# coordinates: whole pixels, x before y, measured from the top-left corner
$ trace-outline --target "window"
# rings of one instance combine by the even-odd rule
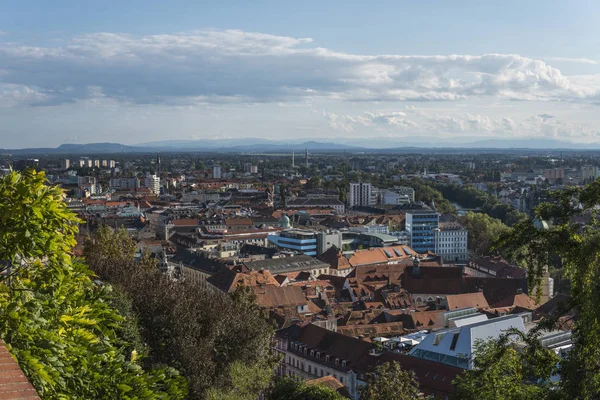
[[[335,365],[339,365],[339,360],[337,357],[335,360]]]
[[[325,361],[328,362],[330,362],[330,356],[328,355],[325,356]]]
[[[457,334],[456,332],[453,336],[450,348],[450,350],[454,351],[456,347],[457,342],[459,335],[459,331]]]
[[[342,367],[346,367],[347,363],[344,359],[342,362]]]
[[[314,350],[311,350],[310,353],[311,356],[314,356]]]
[[[436,346],[440,344],[445,335],[445,333],[438,333],[434,338],[433,345]]]

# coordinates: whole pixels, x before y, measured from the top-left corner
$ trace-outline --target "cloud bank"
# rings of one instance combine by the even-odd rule
[[[101,33],[78,36],[57,47],[27,46],[12,42],[0,42],[0,105],[11,106],[60,104],[92,99],[107,99],[135,104],[171,104],[281,102],[308,100],[315,98],[357,102],[366,101],[448,101],[488,97],[512,100],[596,102],[600,77],[593,75],[571,79],[544,61],[512,54],[418,56],[414,55],[378,55],[372,56],[343,53],[315,46],[310,38],[296,38],[232,30],[201,30],[194,32],[159,35],[135,36],[127,34]],[[398,125],[409,124],[400,115],[363,116],[371,121]],[[575,60],[590,64],[594,60]]]

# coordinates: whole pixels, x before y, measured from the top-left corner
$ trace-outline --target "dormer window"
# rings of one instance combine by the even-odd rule
[[[347,365],[347,361],[343,360],[342,363],[342,367],[346,367]]]
[[[335,364],[336,366],[339,365],[339,360],[337,357],[335,360]]]
[[[320,352],[316,352],[316,358],[319,359],[320,359]]]
[[[307,355],[308,351],[306,347],[304,347],[304,354]]]
[[[314,357],[314,350],[311,350],[310,353],[311,357]]]
[[[330,356],[328,355],[325,356],[325,361],[328,362],[330,362]]]

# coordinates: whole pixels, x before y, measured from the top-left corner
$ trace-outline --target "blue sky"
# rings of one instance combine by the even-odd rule
[[[156,140],[251,137],[280,139],[286,137],[349,140],[355,138],[435,138],[452,143],[492,137],[538,137],[600,143],[600,123],[597,119],[600,82],[600,28],[597,23],[600,3],[592,1],[405,1],[312,1],[294,2],[272,1],[102,1],[70,1],[51,2],[7,0],[0,7],[0,149],[106,141],[132,144]]]

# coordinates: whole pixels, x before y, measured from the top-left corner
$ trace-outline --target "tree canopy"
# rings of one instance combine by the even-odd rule
[[[420,391],[414,372],[402,369],[399,363],[395,362],[391,362],[377,366],[367,379],[367,384],[360,388],[361,399],[368,400],[412,400],[419,397]]]
[[[334,390],[327,387],[316,385],[308,385],[304,382],[292,377],[285,377],[281,378],[277,378],[267,397],[268,400],[343,400],[346,398]]]
[[[103,398],[126,399],[183,399],[187,393],[187,382],[172,368],[142,369],[135,351],[122,334],[120,326],[125,320],[111,304],[113,297],[110,286],[93,282],[92,273],[84,263],[72,260],[70,251],[75,242],[78,220],[66,207],[59,188],[46,186],[45,174],[29,170],[22,173],[12,172],[0,179],[0,255],[7,266],[0,285],[0,336],[42,398],[55,399],[82,399]]]
[[[482,388],[473,384],[485,377],[493,382],[512,383],[511,390],[515,389],[515,385],[522,389],[523,378],[530,378],[528,391],[535,392],[535,397],[522,397],[541,399],[596,399],[600,390],[600,310],[598,306],[600,295],[600,227],[598,212],[600,205],[600,180],[582,188],[569,188],[563,191],[551,193],[548,201],[535,208],[536,221],[524,220],[516,224],[512,230],[501,235],[495,246],[509,253],[513,259],[527,267],[529,288],[539,287],[542,277],[552,255],[559,257],[564,277],[570,280],[570,291],[568,299],[558,309],[557,313],[545,319],[529,337],[544,329],[549,330],[573,324],[572,348],[555,364],[544,352],[523,352],[513,353],[509,351],[500,357],[493,356],[497,348],[492,343],[477,356],[483,356],[483,360],[475,370],[467,372],[465,380],[458,382],[459,391],[466,398],[479,398]],[[557,386],[548,391],[548,368],[555,369],[556,376],[560,376]],[[507,369],[512,366],[527,366],[526,373]],[[512,397],[499,395],[491,398],[503,399]],[[518,374],[507,380],[506,374]]]
[[[489,255],[495,239],[499,237],[502,234],[510,229],[499,220],[491,217],[486,214],[473,212],[468,212],[460,218],[468,231],[468,243],[469,249],[481,255]]]
[[[176,280],[159,270],[155,260],[145,256],[135,260],[136,244],[123,229],[115,231],[102,225],[84,247],[85,258],[101,279],[123,289],[131,299],[133,308],[138,317],[142,337],[149,349],[147,365],[169,365],[181,371],[190,382],[190,399],[203,398],[210,391],[212,396],[226,396],[229,388],[244,380],[236,373],[254,373],[257,366],[272,374],[276,359],[270,354],[270,343],[274,330],[267,317],[255,303],[252,292],[246,288],[239,289],[231,296],[204,288],[186,281]],[[257,397],[262,392],[255,392],[253,396]],[[240,368],[240,363],[249,369]]]

